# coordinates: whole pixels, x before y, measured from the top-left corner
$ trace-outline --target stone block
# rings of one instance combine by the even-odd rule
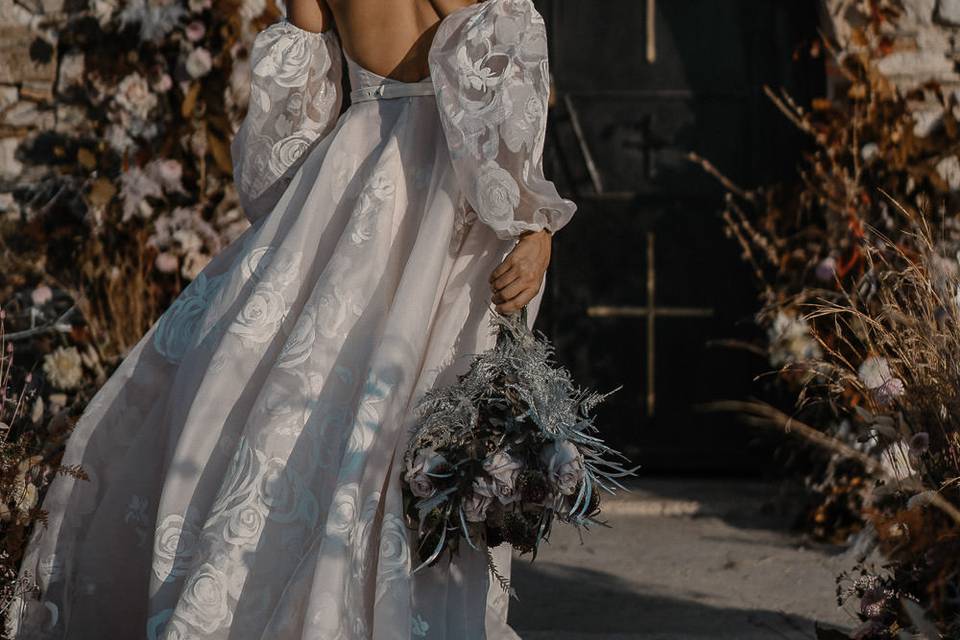
[[[43,129],[52,129],[54,125],[54,112],[48,109],[41,109],[36,103],[29,101],[20,101],[0,114],[0,123],[12,128]]]
[[[57,92],[61,94],[76,86],[82,86],[83,82],[83,76],[85,65],[85,58],[83,53],[77,52],[72,52],[64,55],[61,60],[58,74],[57,85]]]
[[[23,165],[15,157],[15,153],[20,143],[20,139],[12,137],[0,138],[0,179],[5,180],[13,180],[20,176],[23,170]]]
[[[20,25],[0,25],[0,84],[14,84],[26,82],[45,82],[52,85],[56,72],[56,44],[33,29]]]
[[[14,0],[0,0],[0,25],[9,26],[30,26],[34,21],[34,16],[32,12]]]
[[[0,86],[0,113],[14,104],[19,100],[19,94],[17,86]]]
[[[960,0],[938,0],[937,15],[938,20],[952,26],[960,26]]]
[[[28,81],[23,82],[20,89],[20,98],[28,100],[49,103],[53,101],[53,90],[52,85],[48,82]]]

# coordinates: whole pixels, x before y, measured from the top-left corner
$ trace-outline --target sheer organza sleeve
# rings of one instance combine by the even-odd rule
[[[276,203],[312,143],[330,131],[336,123],[341,104],[341,52],[338,38],[333,29],[323,32],[307,31],[284,19],[269,26],[257,34],[251,52],[251,88],[248,110],[231,144],[234,179],[245,215],[252,223],[269,212]]]
[[[451,13],[443,20],[435,36],[429,55],[430,72],[436,91],[440,116],[461,190],[481,221],[490,226],[501,239],[515,238],[525,231],[547,229],[554,233],[568,222],[576,210],[575,204],[559,195],[553,183],[543,176],[542,161],[550,86],[546,33],[543,19],[530,0],[489,0]]]

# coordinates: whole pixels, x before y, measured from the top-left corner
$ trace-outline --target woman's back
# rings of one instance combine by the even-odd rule
[[[348,56],[363,67],[380,75],[405,82],[415,82],[429,75],[427,56],[435,31],[441,20],[453,11],[476,3],[476,0],[394,0],[388,3],[381,0],[290,0],[289,17],[293,23],[310,31],[324,31],[332,27],[335,22],[342,45]]]

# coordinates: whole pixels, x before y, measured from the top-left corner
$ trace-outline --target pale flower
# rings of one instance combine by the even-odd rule
[[[491,476],[493,483],[493,492],[502,504],[508,504],[517,500],[519,495],[515,487],[516,478],[522,467],[522,463],[509,455],[506,451],[499,451],[487,457],[483,463],[483,469]]]
[[[209,51],[203,47],[199,47],[190,52],[185,62],[185,67],[188,74],[195,79],[205,76],[211,71],[213,64],[212,57]]]
[[[157,159],[148,163],[145,168],[145,172],[149,177],[162,186],[165,191],[169,192],[186,193],[182,184],[183,168],[179,161],[172,159]]]
[[[174,254],[167,252],[160,252],[155,259],[155,266],[161,273],[174,273],[179,268],[179,262],[177,258]]]
[[[888,404],[905,392],[903,381],[893,376],[890,369],[888,361],[884,358],[879,356],[870,356],[863,361],[858,370],[858,376],[865,387],[873,393],[877,401],[881,404]]]
[[[54,352],[44,355],[43,370],[51,383],[56,387],[62,389],[72,389],[80,386],[83,376],[81,355],[74,345],[67,347],[58,347]]]
[[[473,491],[467,496],[463,498],[461,505],[465,519],[469,522],[481,522],[485,521],[487,511],[492,503],[493,495],[493,484],[481,477],[476,477],[473,483]]]
[[[206,28],[203,22],[199,20],[194,20],[188,24],[185,29],[185,34],[188,40],[192,42],[196,42],[202,39],[206,33]]]
[[[151,0],[127,0],[126,5],[120,15],[121,28],[131,24],[140,24],[140,36],[141,41],[156,41],[161,39],[176,27],[180,20],[188,12],[178,3],[162,3]]]
[[[812,337],[808,323],[804,318],[799,318],[790,313],[779,311],[767,333],[771,364],[778,367],[787,364],[813,360],[820,357],[822,353],[819,345]]]
[[[139,167],[132,167],[122,174],[120,180],[121,185],[120,196],[123,203],[123,213],[122,220],[127,222],[135,213],[147,218],[152,210],[148,207],[144,207],[147,197],[163,197],[161,186]]]
[[[815,270],[815,275],[820,281],[827,282],[834,282],[836,274],[836,260],[832,257],[826,257],[817,266]]]
[[[445,458],[432,449],[428,449],[420,452],[408,462],[405,477],[414,496],[421,498],[428,498],[433,496],[437,491],[432,474],[436,474],[439,468],[448,464]]]
[[[142,120],[148,119],[152,110],[157,104],[157,96],[152,92],[146,79],[137,72],[133,72],[122,79],[118,86],[115,101],[123,109]]]
[[[585,467],[582,453],[574,444],[567,441],[561,442],[556,441],[545,447],[541,453],[541,459],[546,467],[547,478],[552,486],[563,495],[571,495],[575,492],[585,476]]]
[[[153,87],[155,91],[159,93],[163,93],[170,90],[173,86],[173,82],[171,77],[168,73],[164,73],[159,76]]]
[[[49,286],[45,285],[40,285],[31,291],[31,301],[36,306],[40,306],[52,300],[53,294]]]

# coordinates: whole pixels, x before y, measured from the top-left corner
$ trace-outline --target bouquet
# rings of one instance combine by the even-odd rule
[[[537,337],[528,327],[526,307],[513,316],[493,315],[492,325],[499,331],[495,347],[474,357],[469,370],[448,387],[427,391],[416,408],[418,420],[404,455],[403,488],[406,523],[418,532],[416,554],[421,563],[414,571],[435,563],[445,551],[456,554],[463,543],[478,551],[485,542],[489,569],[506,590],[510,584],[497,572],[488,549],[506,543],[535,559],[538,545],[548,538],[555,519],[582,529],[600,523],[600,489],[613,494],[621,479],[636,472],[623,466],[627,458],[602,442],[590,414],[594,407],[620,388],[602,394],[575,387],[568,371],[554,364],[553,348],[542,333]]]

